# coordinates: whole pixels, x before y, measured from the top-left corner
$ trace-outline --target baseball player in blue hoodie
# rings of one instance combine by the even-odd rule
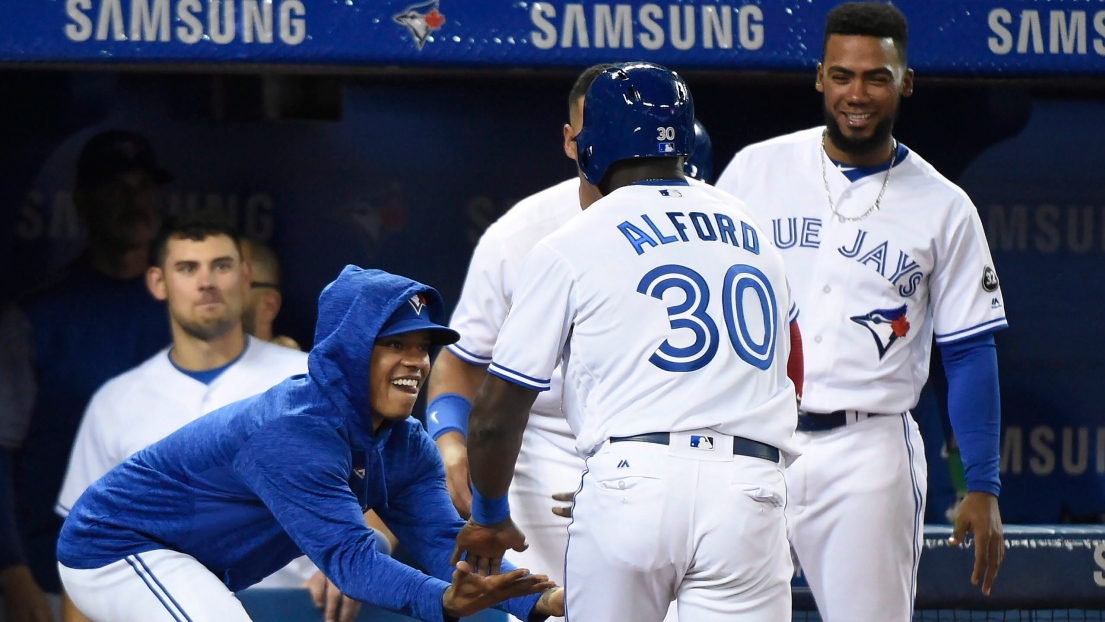
[[[349,266],[321,293],[314,349],[308,354],[309,373],[292,377],[266,392],[214,411],[131,457],[90,487],[74,506],[63,527],[58,547],[59,569],[65,589],[79,609],[96,622],[150,622],[194,620],[246,621],[250,618],[232,592],[250,586],[304,552],[347,596],[427,621],[451,620],[494,605],[524,620],[563,614],[563,592],[542,576],[515,569],[498,576],[479,576],[466,563],[450,564],[454,541],[463,523],[450,502],[440,455],[418,422],[408,417],[428,373],[430,348],[456,341],[459,335],[445,326],[442,298],[434,289],[402,277]],[[431,577],[377,552],[362,513],[373,508]]]

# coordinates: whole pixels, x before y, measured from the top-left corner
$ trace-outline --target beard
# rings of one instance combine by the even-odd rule
[[[823,104],[823,111],[829,139],[836,148],[850,156],[861,157],[870,155],[886,145],[888,140],[891,136],[898,112],[897,107],[885,118],[876,125],[871,135],[865,138],[850,138],[841,129],[836,115]]]
[[[205,342],[213,341],[233,330],[240,320],[229,314],[224,317],[207,320],[199,321],[173,316],[174,320],[187,335]]]

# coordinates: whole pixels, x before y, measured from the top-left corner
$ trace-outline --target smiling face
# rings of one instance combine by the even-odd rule
[[[818,67],[816,89],[824,94],[824,109],[830,144],[826,146],[833,158],[855,165],[878,164],[890,157],[891,135],[898,112],[901,98],[913,94],[913,73],[902,61],[892,39],[858,35],[832,35],[826,42],[823,61]]]
[[[161,265],[151,267],[147,275],[148,285],[155,298],[167,301],[173,326],[190,336],[205,341],[213,341],[238,326],[241,321],[245,295],[250,283],[249,269],[242,261],[238,247],[233,239],[225,235],[210,235],[199,241],[175,236],[167,241],[165,258]]]
[[[369,392],[372,423],[375,430],[386,420],[401,420],[410,416],[421,388],[429,373],[432,342],[429,330],[420,330],[381,338],[374,343],[369,364]]]

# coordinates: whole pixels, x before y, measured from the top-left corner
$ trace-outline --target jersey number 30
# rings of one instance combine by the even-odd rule
[[[706,281],[699,273],[684,266],[669,264],[652,269],[642,278],[637,288],[637,292],[662,300],[665,292],[674,287],[685,293],[685,301],[667,308],[671,329],[685,329],[693,332],[694,342],[677,348],[666,339],[649,358],[650,362],[661,369],[674,372],[688,372],[700,369],[713,361],[719,346],[719,331],[716,323],[707,312],[711,293]],[[754,266],[739,264],[731,267],[726,271],[722,288],[722,309],[729,340],[738,356],[747,363],[761,370],[767,370],[773,362],[777,330],[777,301],[770,283],[766,276]],[[760,305],[753,317],[759,316],[763,323],[762,338],[760,342],[755,341],[746,319],[746,295],[751,292]]]

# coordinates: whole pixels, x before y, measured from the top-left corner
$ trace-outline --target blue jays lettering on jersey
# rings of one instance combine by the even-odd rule
[[[349,267],[321,294],[314,348],[308,358],[309,374],[292,377],[264,393],[217,410],[139,452],[98,481],[77,502],[63,528],[58,548],[59,562],[72,569],[99,568],[128,556],[158,549],[170,549],[191,555],[236,591],[257,582],[304,552],[348,596],[425,620],[443,620],[442,597],[453,571],[450,560],[456,535],[463,524],[448,497],[441,458],[419,422],[410,419],[384,424],[374,434],[370,418],[367,371],[375,337],[389,316],[419,292],[437,297],[436,292],[406,278]],[[431,577],[377,552],[362,513],[366,507],[375,510]],[[503,602],[503,609],[525,620],[539,596]]]

